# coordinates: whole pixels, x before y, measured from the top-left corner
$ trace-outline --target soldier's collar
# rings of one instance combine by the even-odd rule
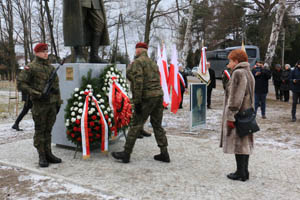
[[[49,62],[49,60],[48,59],[44,59],[37,56],[35,56],[35,61],[38,63],[44,64],[48,64]]]

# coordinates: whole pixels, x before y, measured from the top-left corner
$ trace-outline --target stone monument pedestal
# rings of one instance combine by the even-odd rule
[[[57,116],[56,121],[53,127],[52,134],[52,143],[62,146],[69,147],[76,147],[72,142],[67,139],[65,123],[64,117],[65,113],[65,108],[67,104],[68,99],[70,98],[72,93],[74,92],[74,88],[81,86],[81,82],[82,76],[87,76],[88,71],[92,69],[92,77],[98,77],[109,64],[102,64],[80,63],[66,63],[62,66],[61,66],[57,73],[59,78],[60,89],[61,95],[61,99],[64,101]],[[126,64],[116,64],[116,68],[121,71],[124,77],[126,77]]]

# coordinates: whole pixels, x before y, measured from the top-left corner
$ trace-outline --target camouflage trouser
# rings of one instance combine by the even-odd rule
[[[138,135],[143,128],[144,123],[145,123],[149,116],[150,116],[150,121],[152,125],[153,128],[156,141],[162,152],[167,151],[167,148],[168,144],[165,130],[163,129],[161,125],[163,116],[163,98],[162,96],[160,97],[156,97],[145,99],[143,99],[141,113],[136,113],[134,112],[128,133],[127,138],[125,145],[125,152],[130,153],[132,153],[133,148]]]
[[[40,103],[34,102],[33,104],[32,113],[35,126],[34,142],[34,146],[37,148],[38,152],[44,152],[50,149],[51,149],[51,131],[56,119],[57,109],[57,104],[55,103],[50,104],[44,103]]]

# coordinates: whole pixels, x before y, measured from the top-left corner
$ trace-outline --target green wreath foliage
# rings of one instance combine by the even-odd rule
[[[108,134],[111,138],[111,129],[114,124],[113,115],[113,111],[110,107],[108,103],[108,99],[105,93],[100,89],[99,82],[99,77],[93,78],[91,77],[92,71],[90,70],[87,75],[82,77],[82,80],[80,88],[75,88],[74,91],[68,101],[67,105],[65,109],[65,122],[67,138],[73,143],[78,146],[82,146],[81,135],[81,118],[83,110],[84,103],[86,98],[86,92],[91,92],[96,99],[105,117],[105,119],[108,125]],[[101,142],[102,138],[101,136],[102,126],[100,120],[100,116],[97,110],[95,103],[89,97],[88,106],[88,128],[89,142],[90,146],[100,147]]]

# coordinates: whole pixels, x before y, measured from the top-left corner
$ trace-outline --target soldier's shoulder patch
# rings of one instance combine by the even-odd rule
[[[25,70],[29,70],[31,68],[29,66],[25,66],[24,68]]]

